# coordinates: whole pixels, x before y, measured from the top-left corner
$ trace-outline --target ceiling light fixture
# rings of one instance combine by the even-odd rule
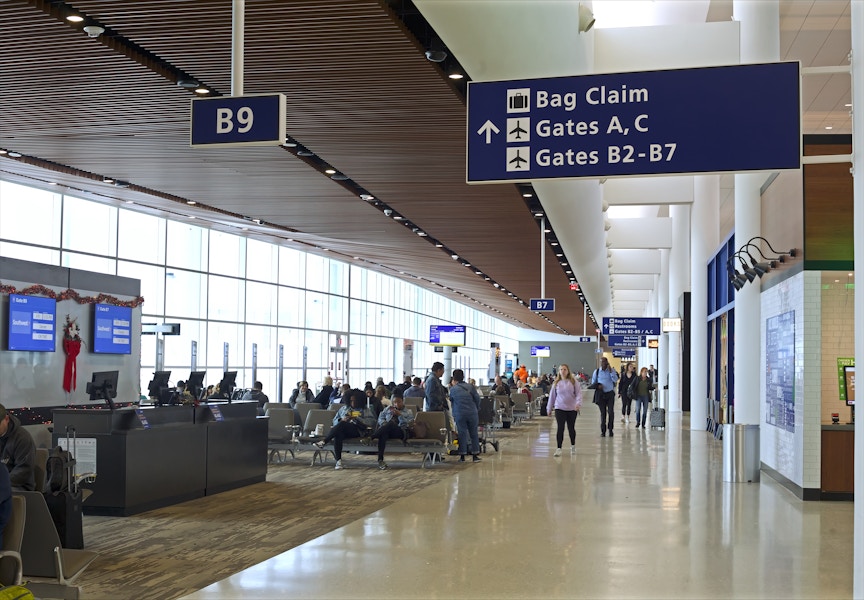
[[[66,20],[73,23],[79,23],[85,20],[81,15],[75,14],[71,14],[66,16]]]
[[[15,158],[19,158],[23,156],[20,152],[13,151],[9,151],[8,154],[9,157]]]
[[[113,184],[115,180],[113,178],[107,177],[103,177],[102,182],[108,184]]]
[[[194,90],[196,94],[202,95],[206,95],[210,94],[210,90],[208,88],[204,87],[199,87]]]
[[[452,254],[451,257],[452,259],[457,260],[458,260],[459,257],[458,254]]]
[[[97,25],[88,25],[82,28],[87,34],[89,38],[96,38],[100,36],[106,30],[102,27]]]
[[[464,75],[460,73],[451,73],[449,76],[450,79],[456,80],[460,80],[464,78]]]
[[[525,198],[532,198],[533,196],[533,194],[529,193],[524,193],[521,195]]]
[[[332,175],[336,173],[337,171],[331,168],[329,168],[324,170],[324,172],[329,175]]]
[[[197,203],[196,201],[192,200],[188,200],[186,201],[187,205],[196,205]]]
[[[373,195],[365,193],[361,194],[360,193],[360,198],[365,201],[371,201],[375,199]]]

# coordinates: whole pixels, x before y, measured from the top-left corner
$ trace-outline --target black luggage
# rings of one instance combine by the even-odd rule
[[[665,429],[666,422],[665,417],[666,412],[664,408],[655,408],[650,411],[649,417],[650,423],[650,428],[660,428]]]
[[[48,464],[48,487],[44,493],[46,502],[59,536],[63,548],[70,549],[83,549],[82,491],[75,480],[75,464],[76,438],[75,429],[67,427],[66,434],[66,448],[65,452],[59,445],[50,452]]]

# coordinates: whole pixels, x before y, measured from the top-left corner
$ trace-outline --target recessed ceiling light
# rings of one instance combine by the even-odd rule
[[[532,198],[533,196],[533,194],[529,193],[522,193],[523,197],[528,198]]]
[[[852,103],[848,103],[844,104],[844,106],[850,108],[852,107]]]
[[[464,75],[460,73],[451,73],[449,76],[450,79],[456,80],[460,80],[464,78]]]
[[[57,182],[48,182],[48,186],[49,185],[55,186],[58,185]]]
[[[77,23],[82,22],[85,18],[77,14],[71,14],[67,16],[66,15],[66,20],[70,22]]]
[[[833,128],[833,126],[825,126],[825,129],[828,130],[832,130]]]
[[[435,246],[437,248],[442,248],[443,246],[444,245],[440,243],[436,243]]]
[[[193,215],[188,215],[188,218],[190,219],[194,219],[197,218]]]
[[[397,216],[393,216],[394,220],[400,221],[404,219],[404,217],[402,216]]]
[[[197,204],[197,202],[193,200],[187,200],[186,203],[191,206]]]
[[[559,246],[559,243],[557,242],[551,242],[550,245],[553,246]]]
[[[135,202],[131,200],[126,200],[125,203],[128,204],[134,204]]]
[[[417,234],[419,236],[424,237],[428,235],[426,233],[422,231],[418,231]]]
[[[199,87],[194,90],[196,94],[202,95],[206,95],[210,94],[210,90],[207,88],[203,87]]]
[[[500,288],[500,285],[497,283],[495,283],[493,284],[495,288]]]
[[[103,177],[103,183],[112,184],[114,183],[114,179],[109,177]]]
[[[365,201],[371,201],[375,199],[373,195],[363,193],[365,194],[360,194],[360,198]]]
[[[336,173],[336,170],[332,169],[333,168],[329,168],[325,170],[325,173],[329,175],[332,175]]]
[[[4,155],[8,153],[9,152],[5,149],[0,149],[0,155]]]
[[[568,263],[566,262],[562,262],[561,265],[564,266],[568,266]]]
[[[260,225],[262,222],[262,220],[257,218],[252,220],[254,221],[253,222]]]
[[[8,154],[9,157],[16,158],[22,157],[22,154],[19,152],[13,151],[9,151]]]
[[[551,233],[551,230],[549,229],[544,229],[544,233]]]
[[[534,216],[537,217],[543,217],[544,215],[544,213],[540,212],[536,212]]]

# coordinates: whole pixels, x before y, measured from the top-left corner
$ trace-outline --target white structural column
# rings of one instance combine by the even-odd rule
[[[719,205],[719,175],[694,176],[694,200],[691,212],[691,246],[690,269],[691,296],[690,319],[687,324],[690,340],[691,429],[705,429],[709,412],[707,395],[708,379],[707,323],[708,286],[707,264],[719,241],[718,227]]]
[[[851,4],[852,72],[853,122],[853,158],[854,254],[855,276],[857,288],[854,297],[854,332],[856,365],[864,365],[864,287],[861,276],[864,259],[864,0],[853,0]],[[853,598],[864,598],[864,459],[864,430],[856,427],[855,438],[855,448],[854,487],[855,497],[853,535],[854,542],[853,563]]]
[[[658,401],[663,408],[668,408],[668,393],[663,389],[668,381],[668,358],[669,354],[668,343],[668,334],[660,334],[659,341],[657,371],[657,377]],[[657,290],[658,290],[657,301],[658,316],[664,317],[669,304],[669,275],[670,253],[669,249],[661,249],[661,270]]]
[[[669,209],[672,220],[672,245],[669,256],[669,285],[668,314],[670,318],[682,317],[680,309],[682,293],[689,291],[690,283],[690,205],[671,205]],[[671,332],[667,335],[669,368],[669,412],[681,412],[683,403],[682,392],[682,337],[680,332]]]
[[[735,338],[734,349],[734,422],[746,424],[760,424],[760,398],[761,350],[760,331],[761,321],[760,286],[758,280],[746,285],[736,293],[734,315]],[[751,63],[777,60],[779,56],[779,3],[775,0],[733,0],[733,18],[740,22],[741,63]],[[761,235],[761,187],[767,177],[762,174],[741,174],[735,176],[735,237],[737,249],[753,237]]]

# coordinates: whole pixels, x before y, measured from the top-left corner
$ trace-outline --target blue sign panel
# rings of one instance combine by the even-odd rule
[[[596,336],[582,336],[577,338],[577,342],[588,343],[596,342]]]
[[[791,169],[799,168],[801,155],[799,62],[776,63],[492,82],[469,82],[467,183],[522,181],[541,179]]]
[[[27,295],[9,294],[9,312],[8,349],[14,351],[40,351],[51,352],[55,351],[55,336],[56,300],[49,298]]]
[[[646,338],[640,335],[609,335],[607,339],[608,345],[614,347],[624,347],[629,348],[644,347]]]
[[[431,325],[429,343],[440,346],[465,346],[465,326],[447,325]]]
[[[285,140],[285,123],[286,119],[285,96],[281,94],[269,94],[232,97],[200,98],[192,99],[191,118],[191,146],[219,146],[223,147],[240,146],[263,146],[282,145]]]
[[[551,346],[531,346],[531,356],[541,358],[549,358],[551,355]]]
[[[555,312],[555,300],[550,298],[531,298],[530,301],[530,310],[535,311],[551,312]]]
[[[613,349],[612,352],[613,357],[627,360],[631,360],[636,358],[635,350],[627,349]]]
[[[602,320],[602,328],[603,334],[608,336],[613,335],[641,336],[648,335],[660,335],[661,331],[660,318],[626,318],[604,317]]]
[[[128,307],[100,304],[94,304],[94,320],[93,353],[131,354],[131,331],[132,309]]]

